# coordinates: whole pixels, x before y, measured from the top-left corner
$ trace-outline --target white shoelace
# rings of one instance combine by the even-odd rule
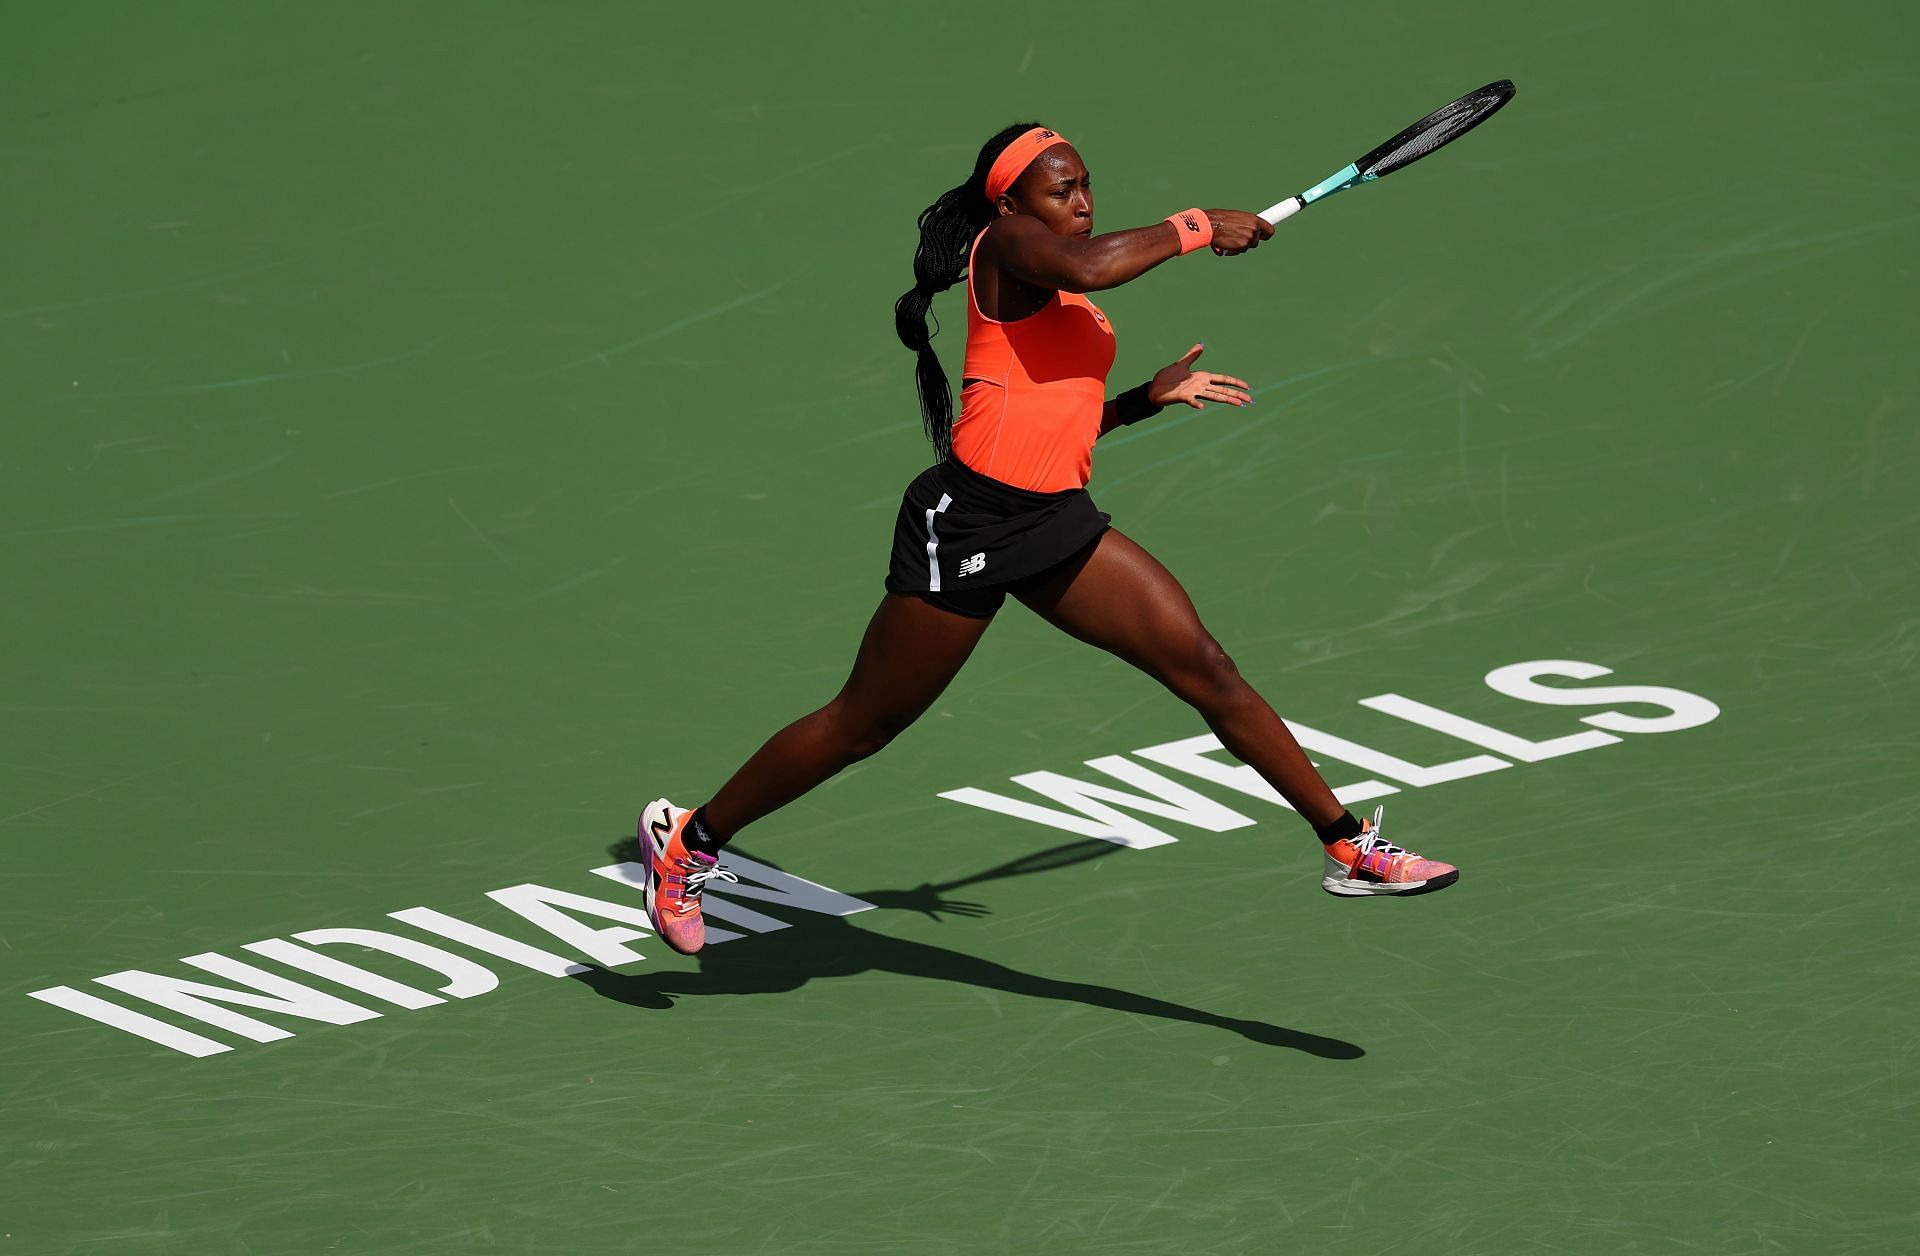
[[[1355,847],[1362,858],[1377,853],[1386,857],[1414,853],[1370,833],[1355,841]]]
[[[689,873],[686,877],[686,897],[697,898],[702,894],[707,881],[715,879],[737,883],[740,879],[723,865],[715,864],[713,867]]]
[[[1380,833],[1384,810],[1384,804],[1376,807],[1370,827],[1366,833],[1354,840],[1355,847],[1362,859],[1371,854],[1377,853],[1387,857],[1414,853],[1384,839]]]

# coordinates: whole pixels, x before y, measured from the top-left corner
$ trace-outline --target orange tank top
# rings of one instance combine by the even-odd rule
[[[952,431],[953,455],[969,468],[1004,483],[1042,493],[1083,488],[1090,480],[1093,445],[1099,434],[1107,376],[1116,355],[1115,337],[1105,316],[1085,295],[1056,291],[1039,312],[1014,322],[993,321],[980,311],[973,287],[973,256],[981,238],[977,235],[969,254],[966,352],[960,410]]]

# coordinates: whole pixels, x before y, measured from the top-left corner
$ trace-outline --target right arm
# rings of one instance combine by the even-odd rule
[[[994,221],[981,246],[1002,272],[1035,287],[1077,293],[1113,289],[1139,276],[1180,253],[1179,231],[1169,221],[1084,239],[1056,234],[1037,219],[1026,215],[1009,215]],[[1227,254],[1237,254],[1253,248],[1273,234],[1273,227],[1254,214],[1236,210],[1204,210],[1213,225],[1213,247]]]

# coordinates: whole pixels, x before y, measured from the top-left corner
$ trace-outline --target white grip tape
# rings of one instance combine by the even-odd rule
[[[1271,225],[1275,225],[1296,213],[1305,206],[1298,196],[1294,196],[1280,202],[1259,215]]]

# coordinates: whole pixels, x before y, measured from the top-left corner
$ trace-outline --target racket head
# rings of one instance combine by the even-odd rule
[[[1449,103],[1408,127],[1355,162],[1361,181],[1370,181],[1385,176],[1441,148],[1481,124],[1514,97],[1515,87],[1511,80],[1498,80]]]

